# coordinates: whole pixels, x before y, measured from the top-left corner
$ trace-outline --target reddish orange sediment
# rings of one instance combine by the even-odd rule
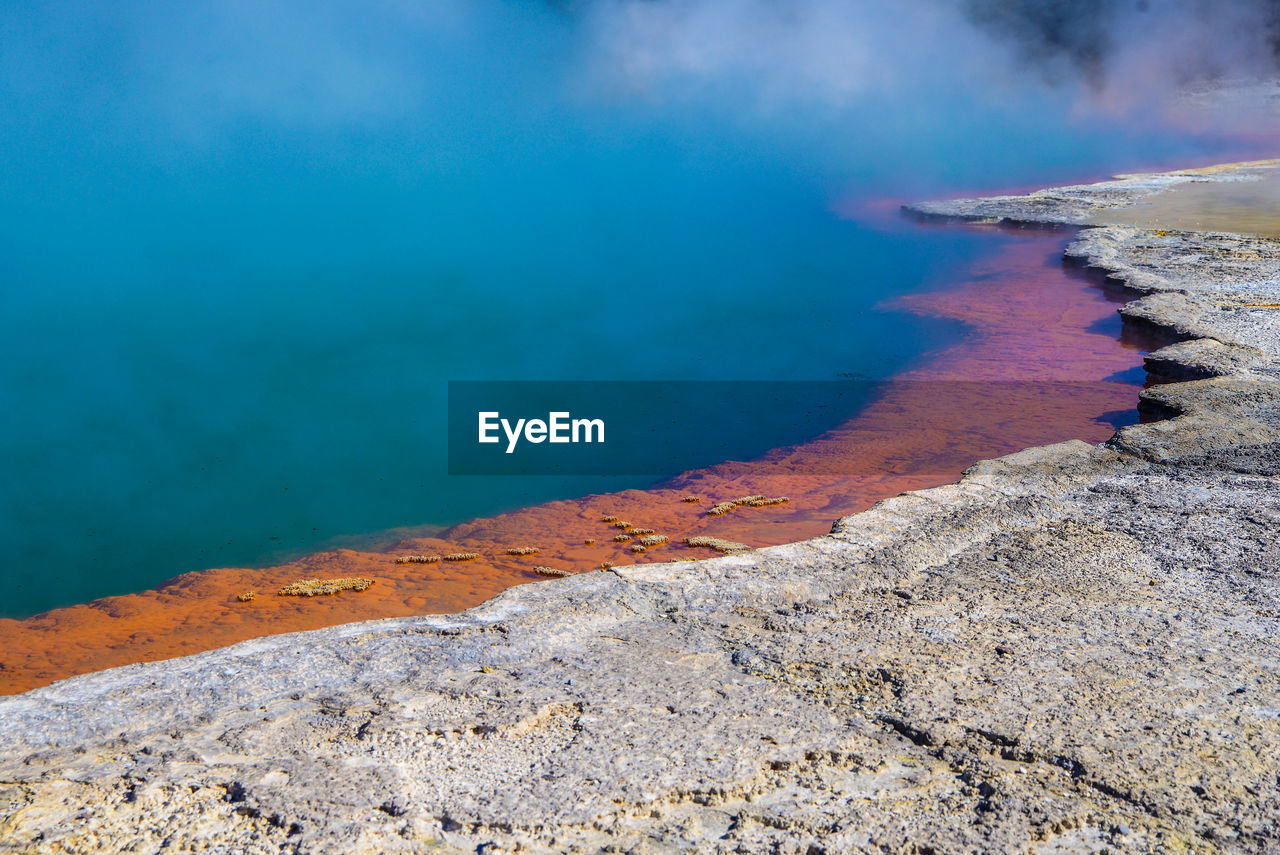
[[[1114,429],[1099,415],[1135,408],[1134,385],[1102,380],[1141,363],[1134,345],[1118,341],[1114,303],[1094,284],[1061,268],[1062,234],[1031,233],[1009,244],[957,287],[898,300],[896,308],[965,321],[971,329],[961,342],[932,354],[851,421],[811,442],[772,452],[757,460],[725,463],[679,476],[661,487],[552,502],[458,525],[434,537],[405,539],[386,553],[336,549],[266,569],[215,569],[183,574],[154,590],[107,598],[18,620],[0,620],[0,693],[12,694],[92,670],[195,653],[255,637],[369,619],[462,611],[514,585],[537,581],[536,566],[591,572],[607,561],[617,566],[715,556],[710,550],[685,547],[685,536],[708,535],[760,547],[826,534],[834,520],[898,493],[952,482],[974,461],[1069,438],[1102,442]],[[277,590],[298,579],[360,577],[377,580],[368,590],[307,598],[276,596]],[[671,539],[635,554],[605,514]],[[738,508],[721,516],[707,516],[713,504],[755,494],[789,497],[787,504]],[[478,551],[478,561],[396,564],[400,555],[442,555]],[[508,548],[538,546],[538,554],[507,555]],[[236,599],[248,590],[258,594],[250,603]]]

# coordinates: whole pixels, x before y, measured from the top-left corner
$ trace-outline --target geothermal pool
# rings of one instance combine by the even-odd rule
[[[684,65],[656,73],[611,41],[622,24],[552,6],[443,3],[407,16],[402,9],[335,6],[284,19],[215,4],[154,13],[49,5],[15,12],[0,37],[6,88],[0,99],[0,383],[3,516],[0,520],[0,619],[10,691],[85,669],[339,620],[465,607],[530,574],[521,562],[441,567],[413,578],[385,565],[391,551],[480,544],[495,551],[535,538],[554,559],[574,566],[683,556],[680,545],[642,557],[586,547],[596,516],[624,510],[684,537],[710,525],[675,492],[718,498],[785,489],[790,504],[731,514],[718,533],[755,546],[820,533],[838,516],[894,491],[952,479],[975,458],[1071,436],[1101,440],[1131,407],[1141,353],[1123,342],[1105,294],[1059,267],[1063,234],[1027,235],[911,224],[893,215],[898,201],[1104,177],[1111,171],[1251,157],[1267,140],[1188,121],[1079,112],[1078,93],[1000,82],[997,94],[943,68],[849,97],[826,97],[823,81],[764,87],[756,69],[690,82]],[[910,380],[891,398],[838,416],[851,432],[820,437],[804,430],[644,475],[448,476],[445,456],[446,385],[453,380],[825,381],[846,378]],[[373,589],[320,602],[235,604],[234,592],[353,567],[379,577]],[[886,432],[889,411],[914,418]],[[608,508],[582,496],[621,494]]]

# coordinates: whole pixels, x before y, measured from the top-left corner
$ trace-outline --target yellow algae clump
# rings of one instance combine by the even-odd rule
[[[539,575],[552,578],[563,578],[574,574],[570,571],[556,568],[541,566],[533,567],[533,571]]]
[[[588,538],[584,540],[584,545],[590,546],[595,544],[596,540],[593,538]]]
[[[624,530],[628,529],[632,527],[632,523],[625,521],[619,521],[614,523],[614,527],[620,529]]]
[[[518,556],[527,555],[534,555],[540,553],[540,547],[516,547],[507,549],[505,554]]]
[[[236,599],[240,602],[253,602],[256,597],[256,592],[252,591],[250,591],[239,594]]]
[[[278,596],[295,596],[310,597],[320,595],[331,595],[345,590],[364,591],[374,583],[372,579],[345,577],[344,578],[300,580],[290,584],[279,590]]]
[[[476,552],[461,552],[457,553],[452,553],[444,556],[444,561],[456,562],[469,561],[474,560],[480,557],[480,554]]]
[[[655,530],[648,528],[637,528],[630,528],[627,533],[634,536],[655,534]]]
[[[669,542],[668,536],[657,534],[650,534],[640,538],[638,543],[646,547],[651,547],[663,544]]]
[[[726,554],[747,551],[752,549],[749,545],[709,536],[692,536],[684,538],[684,543],[690,547],[697,548],[701,547],[710,548]]]
[[[789,502],[789,498],[785,497],[769,498],[763,495],[751,495],[737,498],[729,502],[722,502],[715,505],[707,511],[707,516],[718,516],[723,515],[741,506],[755,507],[756,508],[782,504]]]
[[[603,571],[610,569],[615,566],[612,562],[606,561],[599,564],[599,569]]]
[[[789,502],[789,497],[783,497],[769,498],[761,497],[751,497],[750,500],[738,503],[753,507],[763,507],[784,504]]]
[[[395,563],[399,564],[422,563],[426,564],[439,562],[441,557],[437,555],[406,555],[395,558]]]
[[[623,534],[619,534],[614,537],[612,541],[619,543],[623,543],[628,541],[631,539],[629,535]]]
[[[691,495],[683,497],[682,502],[691,504],[695,504],[701,501],[700,497]]]
[[[634,545],[630,548],[632,552],[638,554],[646,552],[646,547],[641,545]]]
[[[616,522],[618,518],[612,515],[603,515],[600,520],[605,523],[612,523]]]

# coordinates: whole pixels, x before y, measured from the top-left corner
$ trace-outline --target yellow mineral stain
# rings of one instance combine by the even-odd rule
[[[1178,231],[1210,231],[1280,238],[1280,166],[1274,161],[1262,161],[1251,165],[1239,181],[1194,182],[1177,185],[1147,197],[1133,205],[1105,210],[1096,215],[1093,222],[1102,225],[1125,225],[1151,229],[1159,237]],[[1216,171],[1220,168],[1209,170],[1189,170],[1189,173]]]

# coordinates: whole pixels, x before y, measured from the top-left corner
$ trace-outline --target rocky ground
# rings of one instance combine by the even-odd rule
[[[812,541],[701,562],[621,568],[516,588],[465,615],[391,620],[261,639],[195,657],[99,672],[0,702],[0,851],[479,852],[527,851],[1030,852],[1280,852],[1280,242],[1231,235],[1086,227],[1068,253],[1134,294],[1123,314],[1178,341],[1150,355],[1148,369],[1174,382],[1144,392],[1143,409],[1165,420],[1124,428],[1103,447],[1069,441],[976,465],[959,484],[892,498]],[[917,214],[1021,222],[1087,222],[1090,212],[1181,181],[1244,181],[1248,169],[1225,169],[1141,177],[1020,197],[920,205]]]

